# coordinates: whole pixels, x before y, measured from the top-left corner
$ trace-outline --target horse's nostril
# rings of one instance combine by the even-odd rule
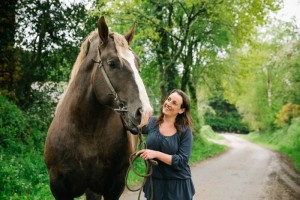
[[[135,114],[135,117],[138,122],[140,123],[141,122],[141,118],[143,109],[141,108],[137,109],[137,110]]]
[[[141,115],[143,111],[143,108],[139,108],[138,111]]]

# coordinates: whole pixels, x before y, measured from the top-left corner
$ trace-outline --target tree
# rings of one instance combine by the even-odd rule
[[[240,49],[237,49],[231,53],[227,64],[233,67],[235,74],[231,76],[223,76],[222,84],[225,89],[225,96],[231,103],[236,104],[239,110],[243,115],[244,120],[248,123],[253,130],[258,130],[274,128],[274,122],[277,114],[283,105],[289,102],[293,99],[294,94],[299,94],[294,87],[300,82],[292,78],[299,74],[299,68],[296,60],[299,60],[299,39],[297,39],[297,33],[294,26],[288,23],[281,23],[277,25],[272,24],[267,30],[256,37],[257,38]]]
[[[217,64],[222,57],[220,54],[227,52],[231,48],[240,44],[252,34],[255,30],[255,26],[264,23],[267,12],[278,9],[280,4],[275,0],[264,2],[257,0],[251,2],[245,1],[222,1],[218,0],[208,1],[203,0],[199,1],[188,0],[184,1],[143,1],[137,0],[128,2],[120,1],[116,1],[106,4],[106,1],[99,3],[98,9],[102,13],[108,14],[113,22],[120,24],[122,21],[125,25],[129,19],[138,19],[139,27],[142,31],[138,32],[138,38],[146,49],[150,50],[153,61],[159,70],[158,76],[160,80],[160,96],[164,97],[168,91],[175,87],[179,87],[184,90],[190,92],[193,100],[197,101],[196,96],[197,87],[199,80],[199,72],[203,73],[200,76],[204,78],[207,74],[220,73],[215,70],[211,73],[210,68],[222,66]],[[147,51],[141,54],[146,55]]]
[[[0,93],[6,95],[12,99],[16,100],[14,89],[19,80],[19,64],[17,55],[17,51],[14,47],[15,43],[15,39],[14,37],[16,30],[16,10],[17,0],[3,0],[1,2],[0,13],[1,17],[0,24],[0,33],[1,37],[0,46]]]
[[[45,82],[50,80],[59,81],[66,80],[72,65],[77,55],[79,44],[83,38],[92,30],[96,27],[91,25],[92,20],[96,25],[94,18],[89,17],[83,3],[67,5],[57,0],[26,0],[16,2],[13,4],[7,3],[15,10],[4,10],[3,12],[15,17],[13,21],[17,23],[10,27],[10,36],[16,40],[11,41],[11,49],[14,54],[7,59],[12,63],[9,67],[11,72],[18,72],[12,76],[16,79],[11,80],[10,87],[7,87],[9,91],[13,92],[16,96],[19,105],[25,107],[29,106],[34,98],[31,86],[33,82]],[[17,62],[12,60],[17,60]]]

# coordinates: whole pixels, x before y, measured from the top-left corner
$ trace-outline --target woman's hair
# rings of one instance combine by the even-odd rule
[[[181,90],[177,89],[175,89],[171,91],[168,96],[169,96],[173,93],[175,93],[175,92],[181,96],[183,101],[182,102],[181,108],[184,108],[185,110],[182,114],[178,114],[175,121],[175,126],[178,131],[183,131],[183,128],[187,126],[187,127],[192,128],[193,124],[190,111],[190,101],[186,93]],[[163,121],[163,119],[164,115],[162,111],[163,107],[163,103],[160,108],[160,113],[156,121],[157,124],[161,124]]]

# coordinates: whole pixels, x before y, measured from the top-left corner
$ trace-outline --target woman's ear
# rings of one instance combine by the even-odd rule
[[[183,109],[180,109],[179,114],[183,114],[185,112],[185,108],[181,108]]]

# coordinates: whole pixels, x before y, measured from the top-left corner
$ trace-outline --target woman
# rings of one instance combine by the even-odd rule
[[[182,90],[174,89],[169,95],[161,107],[159,117],[151,117],[148,124],[142,128],[142,133],[147,135],[147,149],[143,149],[137,152],[138,155],[145,160],[150,159],[154,159],[158,161],[158,165],[153,167],[153,176],[152,174],[153,186],[154,200],[191,200],[195,192],[193,183],[191,179],[191,172],[188,163],[192,147],[192,130],[191,132],[192,122],[190,112],[190,104],[187,96]],[[144,187],[144,192],[147,199],[151,198],[151,193],[150,180],[148,179]]]

